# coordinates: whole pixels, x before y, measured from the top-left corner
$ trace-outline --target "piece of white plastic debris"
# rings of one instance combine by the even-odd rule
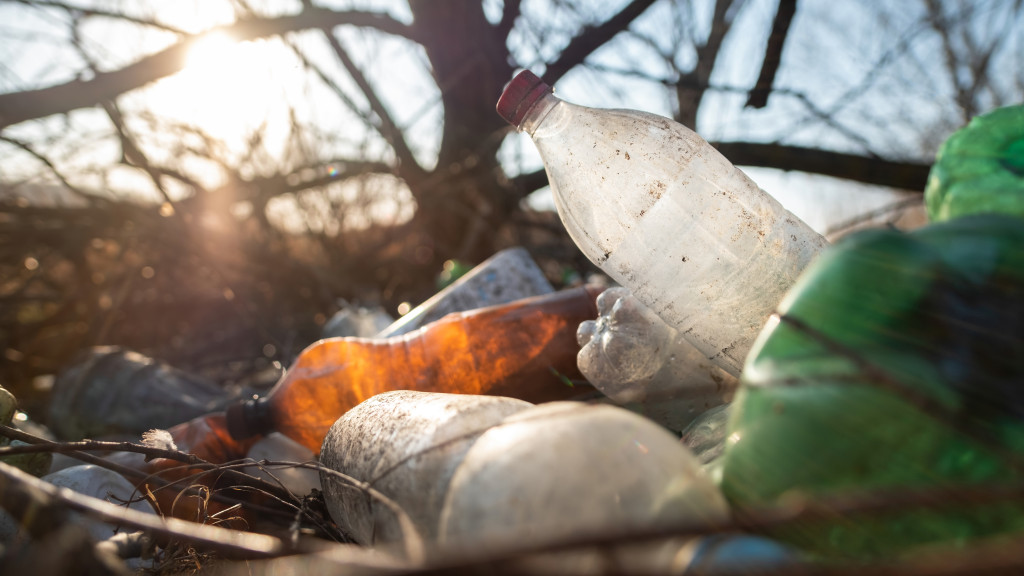
[[[178,449],[171,434],[167,430],[157,429],[152,429],[142,433],[142,444],[148,447],[157,449],[177,451]]]

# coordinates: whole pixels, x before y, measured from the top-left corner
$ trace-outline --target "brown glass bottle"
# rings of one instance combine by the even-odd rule
[[[537,402],[564,399],[580,393],[565,382],[565,378],[582,379],[575,362],[579,347],[574,336],[580,323],[597,317],[595,300],[601,288],[585,286],[466,312],[450,314],[414,332],[384,340],[333,338],[320,341],[303,350],[288,372],[265,397],[230,406],[227,412],[228,429],[237,440],[273,431],[285,434],[316,453],[332,424],[349,409],[380,392],[398,390],[497,395]]]
[[[161,458],[145,460],[141,454],[122,452],[107,457],[114,462],[146,474],[146,478],[128,477],[141,490],[151,492],[162,514],[195,521],[202,521],[204,516],[209,516],[228,508],[232,504],[208,498],[197,489],[204,487],[215,493],[231,492],[225,495],[243,500],[252,500],[252,492],[229,490],[230,483],[215,471],[193,467],[176,460]],[[259,438],[236,440],[228,432],[224,413],[214,413],[195,418],[172,427],[167,430],[174,442],[174,449],[193,455],[211,464],[220,464],[245,458],[248,450]],[[231,514],[237,517],[245,517],[245,507]],[[158,478],[161,482],[151,482],[148,477]],[[165,486],[166,481],[174,484]]]

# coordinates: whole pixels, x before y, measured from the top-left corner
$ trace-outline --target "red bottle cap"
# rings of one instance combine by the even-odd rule
[[[512,125],[518,127],[534,104],[546,94],[551,92],[551,87],[527,69],[520,73],[507,85],[498,101],[496,108],[499,115]]]

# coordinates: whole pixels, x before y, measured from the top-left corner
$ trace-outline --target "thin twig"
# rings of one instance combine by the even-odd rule
[[[874,220],[878,217],[897,213],[905,210],[923,205],[924,200],[922,195],[915,195],[910,197],[901,199],[894,202],[837,223],[830,227],[826,232],[825,236],[831,236],[851,229],[857,226]]]
[[[407,513],[392,500],[369,484],[315,462],[259,461],[248,459],[218,464],[213,464],[192,454],[126,442],[83,441],[58,443],[48,441],[0,424],[0,435],[35,444],[27,446],[12,446],[0,447],[0,456],[45,452],[64,453],[76,458],[83,456],[103,467],[113,466],[114,471],[147,481],[162,474],[194,469],[200,472],[172,481],[166,481],[157,489],[162,489],[187,482],[193,484],[207,475],[220,474],[243,485],[230,488],[242,490],[250,489],[259,491],[295,510],[300,510],[295,497],[282,485],[276,486],[256,477],[240,472],[241,469],[255,467],[291,467],[312,469],[335,477],[379,501],[395,515],[403,534],[408,558],[422,558],[424,553],[423,542]],[[143,454],[149,458],[161,458],[183,462],[182,466],[165,468],[151,475],[86,454],[81,450],[117,451]],[[235,498],[224,498],[230,502],[251,503]]]
[[[28,153],[46,166],[58,181],[74,194],[91,202],[94,198],[69,182],[57,167],[47,157],[33,149],[29,144],[8,136],[0,135],[0,140],[15,146]]]
[[[47,440],[4,425],[0,425],[0,435],[25,442],[29,446],[10,446],[0,447],[0,455],[11,455],[44,452],[62,453],[80,461],[106,468],[134,480],[136,485],[143,485],[151,482],[158,485],[153,489],[158,491],[194,482],[196,478],[211,473],[216,473],[218,466],[191,454],[125,442],[82,441],[61,443]],[[150,474],[86,452],[91,451],[129,452],[142,454],[150,458],[162,458],[184,463],[179,467],[169,467]],[[282,491],[277,487],[258,478],[234,470],[224,471],[231,480],[258,488],[286,501],[290,496],[287,491]],[[196,468],[198,473],[173,480],[162,479],[161,474],[177,472]],[[252,508],[254,504],[219,494],[215,494],[213,499],[232,504],[242,501]],[[264,507],[257,507],[264,513],[280,513],[280,511]],[[298,503],[291,503],[294,508]]]
[[[229,530],[172,518],[162,518],[63,489],[36,478],[10,465],[0,462],[0,500],[8,510],[30,510],[34,508],[46,510],[63,509],[75,511],[100,520],[136,530],[141,530],[158,537],[175,539],[193,543],[224,554],[229,557],[254,558],[274,557],[293,552],[290,546],[278,538],[265,535]]]

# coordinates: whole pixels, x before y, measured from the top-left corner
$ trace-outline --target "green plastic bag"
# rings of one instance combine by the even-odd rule
[[[1024,479],[1024,220],[1010,216],[992,214],[963,217],[908,233],[876,229],[855,234],[831,247],[808,267],[780,305],[778,317],[768,323],[748,357],[734,406],[722,469],[722,490],[736,507],[775,505],[796,494],[813,500],[898,490],[1019,483]],[[831,557],[875,558],[899,554],[921,544],[958,545],[977,537],[1024,529],[1024,506],[1004,504],[907,511],[891,516],[853,516],[780,530],[774,536],[812,552]]]
[[[1024,104],[999,109],[975,118],[965,127],[953,134],[941,147],[929,176],[925,192],[925,202],[930,221],[937,222],[976,213],[1000,213],[1024,216]]]

